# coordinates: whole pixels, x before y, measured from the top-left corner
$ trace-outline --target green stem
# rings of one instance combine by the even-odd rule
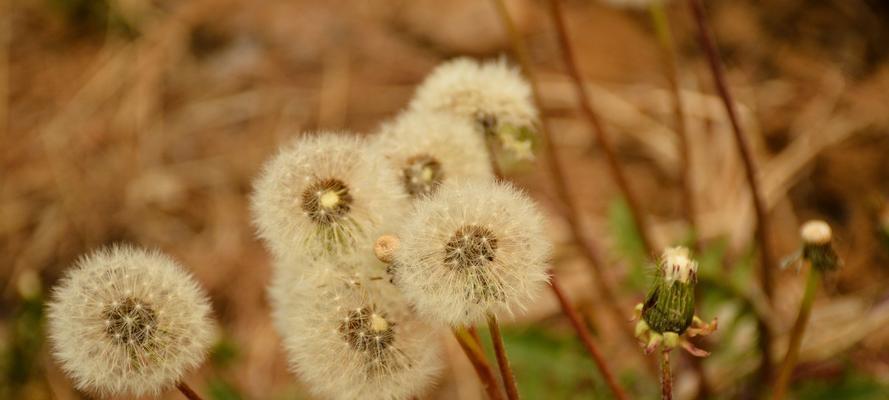
[[[661,396],[662,400],[672,400],[672,376],[670,362],[670,349],[664,349],[662,353],[661,372],[662,370],[661,389]]]
[[[791,331],[787,352],[778,375],[774,388],[772,400],[782,400],[786,395],[789,384],[793,371],[798,359],[801,342],[805,331],[817,290],[820,274],[818,270],[810,266],[808,271],[805,290],[797,317]]]

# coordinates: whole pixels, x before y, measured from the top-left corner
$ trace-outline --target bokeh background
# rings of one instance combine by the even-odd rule
[[[491,2],[469,0],[285,1],[209,0],[1,0],[0,5],[0,359],[0,399],[79,399],[90,395],[76,392],[50,357],[45,339],[43,303],[60,274],[82,253],[113,242],[131,242],[162,249],[188,265],[212,297],[220,338],[204,367],[185,378],[210,400],[311,398],[288,369],[271,323],[264,289],[269,277],[269,256],[254,236],[246,204],[254,176],[280,143],[303,132],[322,129],[370,132],[405,106],[418,82],[439,62],[456,56],[509,57],[509,44]],[[844,267],[828,277],[818,298],[796,372],[793,395],[801,399],[889,399],[889,192],[889,3],[879,0],[706,0],[744,125],[750,137],[772,222],[776,259],[798,249],[797,226],[807,218],[823,218],[833,224]],[[754,319],[737,297],[756,295],[753,212],[727,121],[696,43],[690,13],[682,0],[667,5],[678,42],[681,84],[687,107],[694,195],[698,204],[701,274],[729,285],[702,285],[701,316],[720,318],[721,328],[702,345],[714,354],[703,362],[718,399],[744,397],[758,359]],[[690,233],[682,215],[677,142],[661,56],[646,12],[591,0],[567,0],[564,6],[580,67],[654,228],[660,246],[686,241]],[[624,204],[576,101],[543,0],[511,0],[506,3],[531,47],[545,103],[573,194],[582,206],[586,225],[606,248],[608,276],[616,283],[628,317],[644,294],[651,269]],[[525,399],[607,398],[608,394],[548,291],[529,312],[506,326],[507,345]],[[640,350],[603,310],[588,271],[555,208],[552,188],[541,162],[512,169],[508,176],[537,199],[550,217],[549,230],[556,247],[555,267],[620,377],[638,398],[655,398],[658,381],[647,373]],[[476,377],[451,338],[445,338],[450,366],[430,399],[481,399]],[[802,292],[803,278],[792,268],[780,272],[772,318],[778,329],[775,354],[779,359]],[[684,359],[676,365],[676,395],[688,399],[694,392],[696,376]]]

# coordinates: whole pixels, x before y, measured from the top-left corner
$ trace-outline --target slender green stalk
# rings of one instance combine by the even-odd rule
[[[757,222],[756,235],[759,243],[760,263],[760,276],[762,288],[767,299],[771,299],[773,284],[773,270],[776,266],[772,261],[771,243],[769,236],[769,223],[767,211],[758,180],[756,169],[746,136],[742,130],[726,80],[715,42],[710,31],[705,11],[701,0],[687,0],[698,28],[698,36],[700,45],[706,54],[716,88],[721,98],[731,124],[737,150],[742,161],[748,185],[750,189]],[[771,356],[771,333],[764,321],[758,320],[758,327],[761,362],[758,375],[759,383],[767,383],[771,378],[772,361]],[[766,385],[756,385],[762,388]]]
[[[661,48],[663,62],[667,81],[672,99],[674,122],[674,129],[679,142],[679,172],[683,211],[686,220],[692,235],[691,246],[695,251],[700,251],[699,230],[697,226],[696,209],[692,179],[691,152],[684,105],[681,93],[679,67],[679,63],[676,51],[675,42],[664,2],[660,1],[651,1],[648,8],[652,23]],[[710,397],[711,386],[704,370],[703,359],[689,355],[687,359],[698,376],[698,388],[696,398],[703,399]],[[695,289],[700,292],[700,285]],[[697,300],[703,296],[696,296]]]
[[[669,87],[672,100],[675,130],[679,142],[680,182],[682,196],[683,211],[693,235],[693,249],[699,252],[698,234],[694,193],[692,182],[691,153],[684,104],[681,94],[679,66],[676,51],[675,41],[663,1],[651,1],[649,8],[649,12],[656,35],[662,51],[662,58],[665,69],[665,74]]]
[[[662,356],[661,369],[662,373],[661,384],[661,396],[662,400],[672,400],[672,383],[672,375],[670,363],[670,349],[665,348],[662,352]]]
[[[801,343],[812,308],[821,274],[817,269],[810,266],[808,270],[805,289],[797,317],[791,331],[787,352],[784,359],[776,381],[774,387],[772,400],[782,400],[786,395],[790,380],[795,366],[797,362]]]
[[[487,320],[493,344],[498,365],[507,395],[508,400],[518,400],[519,396],[517,384],[508,359],[498,321],[495,315],[488,313]]]
[[[491,367],[485,355],[480,346],[480,344],[466,329],[458,328],[453,331],[454,335],[476,372],[490,400],[504,400]]]

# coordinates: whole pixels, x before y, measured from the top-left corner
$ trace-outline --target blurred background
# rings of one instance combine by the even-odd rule
[[[75,390],[50,357],[45,339],[43,304],[53,284],[78,255],[108,243],[129,242],[162,249],[189,266],[212,297],[220,337],[205,365],[185,379],[208,399],[310,399],[288,367],[271,323],[264,289],[269,277],[268,255],[253,234],[246,203],[254,176],[280,143],[302,132],[322,129],[368,132],[406,106],[415,87],[437,63],[456,56],[509,57],[509,43],[491,2],[466,0],[288,1],[205,0],[0,0],[0,381],[1,399],[89,399]],[[714,0],[705,2],[754,153],[771,219],[776,260],[799,249],[798,225],[810,217],[830,221],[845,265],[827,278],[819,294],[794,377],[793,395],[800,399],[889,399],[889,236],[889,3],[879,0]],[[666,5],[677,40],[691,149],[691,173],[699,227],[701,276],[728,284],[712,285],[702,278],[700,316],[720,318],[720,330],[701,345],[714,354],[702,362],[715,399],[745,396],[758,361],[754,312],[739,299],[756,294],[753,209],[725,115],[694,37],[694,27],[685,1],[671,1]],[[646,11],[620,6],[628,1],[569,0],[563,3],[579,66],[650,220],[660,247],[685,242],[690,232],[682,213],[678,145],[661,55]],[[629,320],[633,305],[643,298],[651,270],[628,211],[578,107],[543,0],[509,0],[508,7],[531,48],[555,141],[587,226],[606,248],[606,273],[617,286]],[[548,291],[527,314],[506,325],[506,344],[525,399],[608,398],[608,392]],[[549,229],[556,246],[555,268],[626,387],[638,398],[656,398],[659,384],[647,371],[641,351],[604,312],[588,271],[556,209],[552,187],[540,161],[511,170],[508,177],[529,191],[550,216]],[[791,267],[778,273],[772,318],[776,326],[775,358],[781,359],[802,292],[803,278]],[[450,337],[445,339],[450,365],[430,399],[482,399],[473,371]],[[675,367],[677,398],[692,398],[698,378],[684,358]]]

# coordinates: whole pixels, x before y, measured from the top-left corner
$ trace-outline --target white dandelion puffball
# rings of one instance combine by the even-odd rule
[[[511,313],[533,299],[548,279],[547,264],[551,246],[544,233],[543,218],[530,199],[510,185],[487,180],[463,184],[450,182],[443,185],[434,197],[417,202],[415,211],[407,219],[399,232],[401,243],[395,252],[392,267],[395,283],[422,318],[454,326],[471,325],[481,320],[488,314]]]
[[[443,366],[440,356],[440,347],[434,330],[412,316],[408,307],[399,297],[388,279],[367,279],[341,274],[293,276],[296,269],[278,268],[271,292],[275,324],[282,338],[290,366],[315,394],[322,398],[337,399],[378,399],[382,400],[405,399],[421,395],[430,389]]]
[[[531,88],[521,75],[518,69],[501,60],[482,63],[466,58],[458,58],[442,64],[433,70],[418,88],[410,104],[410,109],[416,111],[434,111],[447,113],[470,119],[479,128],[487,134],[497,134],[504,145],[508,147],[507,139],[515,141],[522,138],[512,134],[504,135],[507,131],[532,130],[537,122],[537,111],[533,103]],[[510,143],[515,146],[521,146],[525,141]]]
[[[261,237],[275,255],[287,257],[297,254],[308,254],[314,256],[335,256],[371,248],[373,241],[387,222],[392,221],[406,199],[399,190],[395,178],[378,152],[368,151],[369,143],[361,138],[346,134],[320,133],[298,138],[288,146],[284,146],[274,158],[267,162],[261,175],[256,181],[251,203],[255,224]]]
[[[449,179],[493,179],[490,161],[483,137],[476,132],[470,122],[463,118],[442,113],[413,111],[402,113],[392,122],[382,126],[376,138],[375,144],[396,174],[405,193],[413,198],[433,194],[441,183]]]
[[[126,246],[118,246],[100,250],[81,258],[56,287],[48,307],[48,328],[54,356],[79,389],[106,395],[138,395],[155,394],[175,384],[186,371],[201,365],[214,336],[208,298],[189,273],[167,256],[160,253]]]

